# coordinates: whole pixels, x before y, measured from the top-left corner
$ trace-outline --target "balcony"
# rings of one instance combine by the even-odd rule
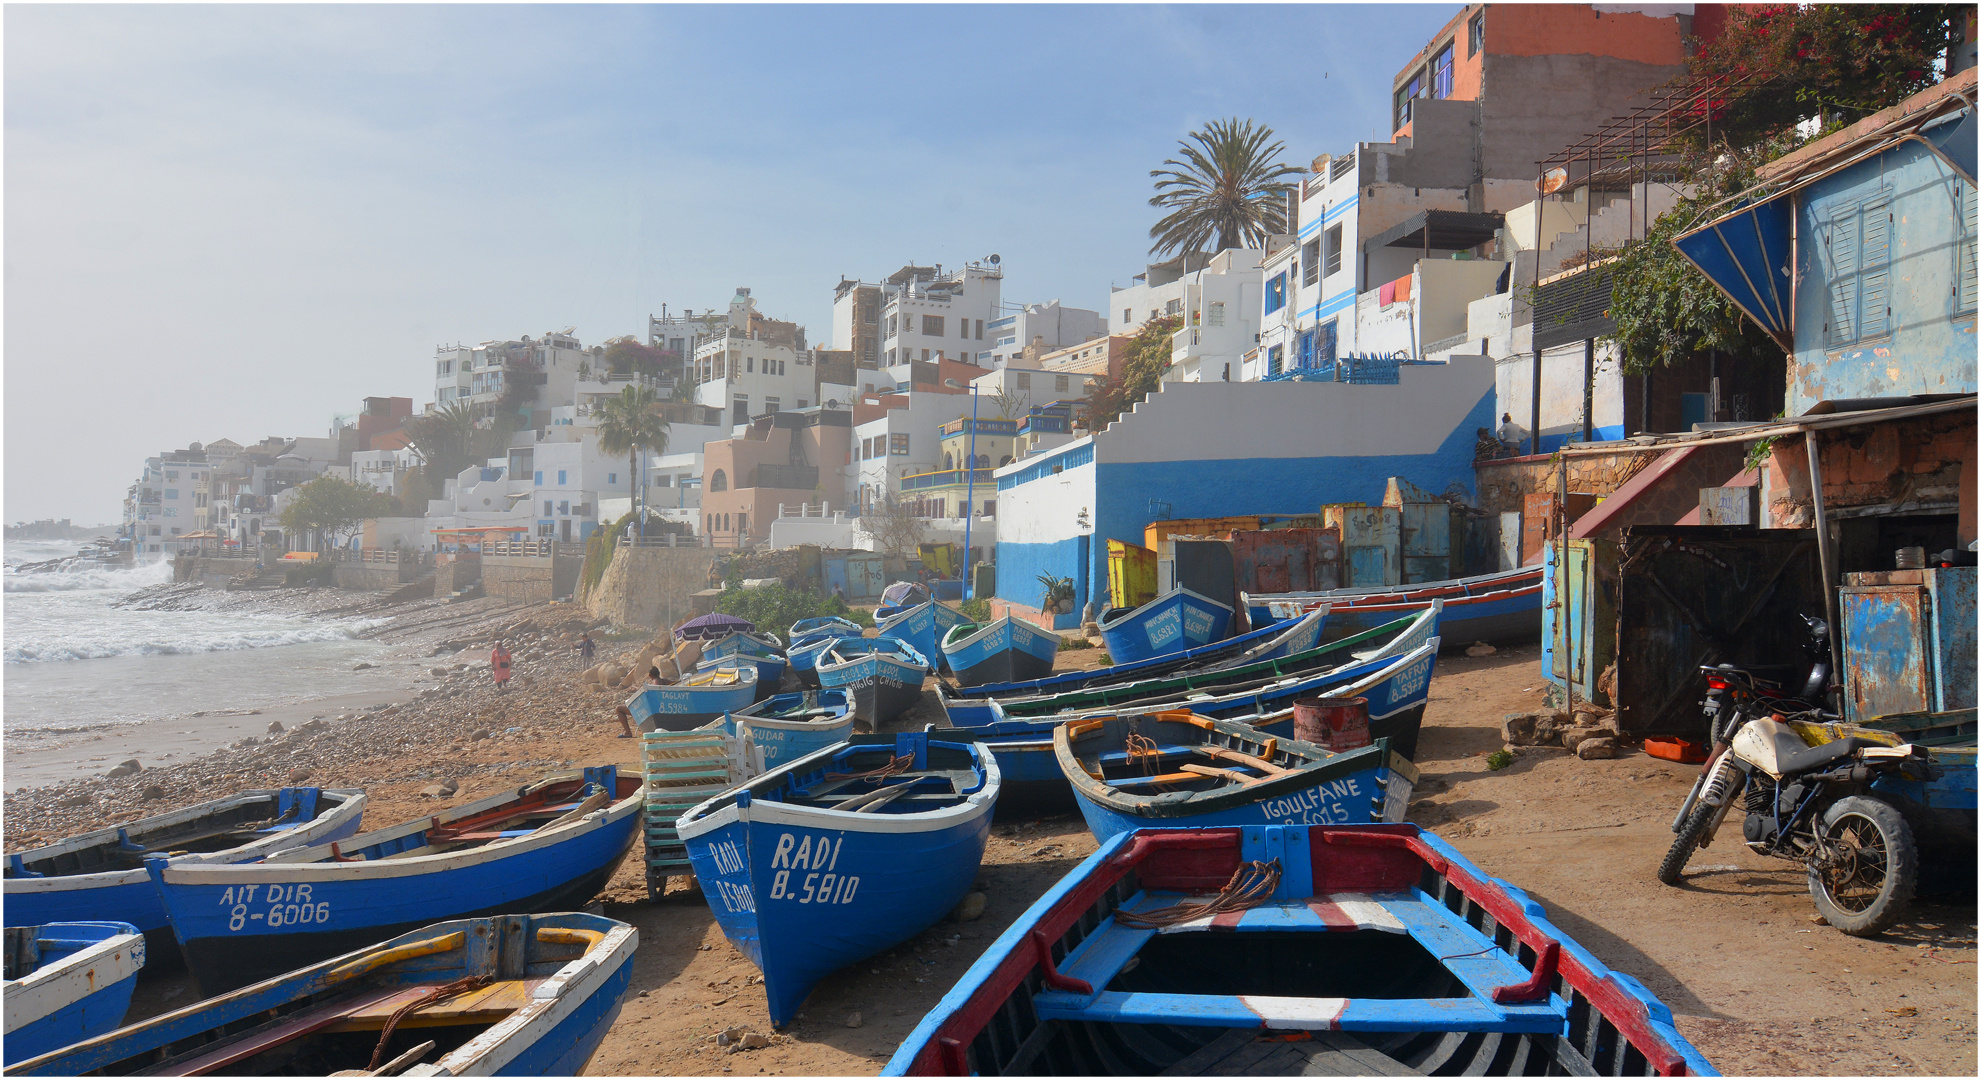
[[[901,478],[901,490],[905,492],[950,487],[962,487],[971,482],[981,485],[994,484],[993,469],[966,470],[962,469],[951,469],[921,474],[906,475]]]
[[[736,485],[742,488],[768,488],[786,490],[810,491],[817,489],[819,471],[817,466],[780,465],[760,465],[746,473],[745,482]]]
[[[943,437],[969,432],[973,425],[977,434],[987,436],[1011,436],[1016,434],[1018,429],[1018,421],[998,419],[978,419],[974,421],[966,417],[943,423],[939,429]]]

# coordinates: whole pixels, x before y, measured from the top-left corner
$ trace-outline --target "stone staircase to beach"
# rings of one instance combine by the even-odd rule
[[[251,568],[231,578],[227,586],[227,591],[258,591],[279,588],[284,584],[285,578],[283,567],[278,566],[263,568],[258,574]]]

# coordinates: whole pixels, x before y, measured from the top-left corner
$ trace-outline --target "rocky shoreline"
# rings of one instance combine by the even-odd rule
[[[576,676],[585,666],[575,648],[582,633],[592,631],[601,662],[631,657],[647,640],[646,632],[615,636],[578,605],[554,603],[530,606],[486,598],[458,605],[434,600],[387,607],[374,599],[352,603],[350,594],[326,588],[228,595],[183,584],[142,589],[124,602],[127,606],[284,610],[327,617],[383,620],[360,634],[392,645],[399,663],[419,662],[407,686],[359,706],[335,708],[327,702],[304,703],[302,723],[271,721],[265,734],[242,739],[223,750],[171,765],[129,760],[100,775],[7,793],[0,801],[5,851],[12,852],[211,799],[227,791],[295,784],[341,788],[402,781],[470,783],[476,777],[559,767],[571,759],[511,760],[509,750],[580,723],[611,719],[595,687],[579,688]],[[487,676],[487,650],[499,636],[515,657],[510,689],[498,693]]]

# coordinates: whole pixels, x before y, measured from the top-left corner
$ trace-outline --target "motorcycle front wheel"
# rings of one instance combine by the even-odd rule
[[[1812,853],[1808,865],[1808,887],[1817,910],[1830,925],[1850,936],[1871,936],[1886,930],[1903,912],[1915,893],[1918,869],[1916,849],[1910,828],[1895,807],[1874,798],[1854,796],[1840,799],[1824,812],[1818,824],[1821,842]]]
[[[1698,848],[1700,839],[1718,808],[1702,801],[1697,803],[1682,825],[1678,835],[1657,870],[1657,879],[1663,884],[1675,886],[1679,883],[1683,870],[1693,851]]]

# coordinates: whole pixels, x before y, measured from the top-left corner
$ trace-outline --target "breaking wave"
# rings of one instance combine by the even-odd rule
[[[369,621],[339,624],[283,625],[264,627],[243,626],[237,625],[211,628],[151,625],[74,628],[58,637],[7,643],[4,653],[5,663],[23,663],[96,659],[119,656],[168,655],[233,651],[352,639],[358,631],[375,624]]]
[[[48,571],[17,571],[13,565],[7,566],[0,587],[7,593],[37,593],[114,590],[129,591],[169,582],[172,576],[171,563],[162,561],[135,567],[108,567],[84,564]]]

